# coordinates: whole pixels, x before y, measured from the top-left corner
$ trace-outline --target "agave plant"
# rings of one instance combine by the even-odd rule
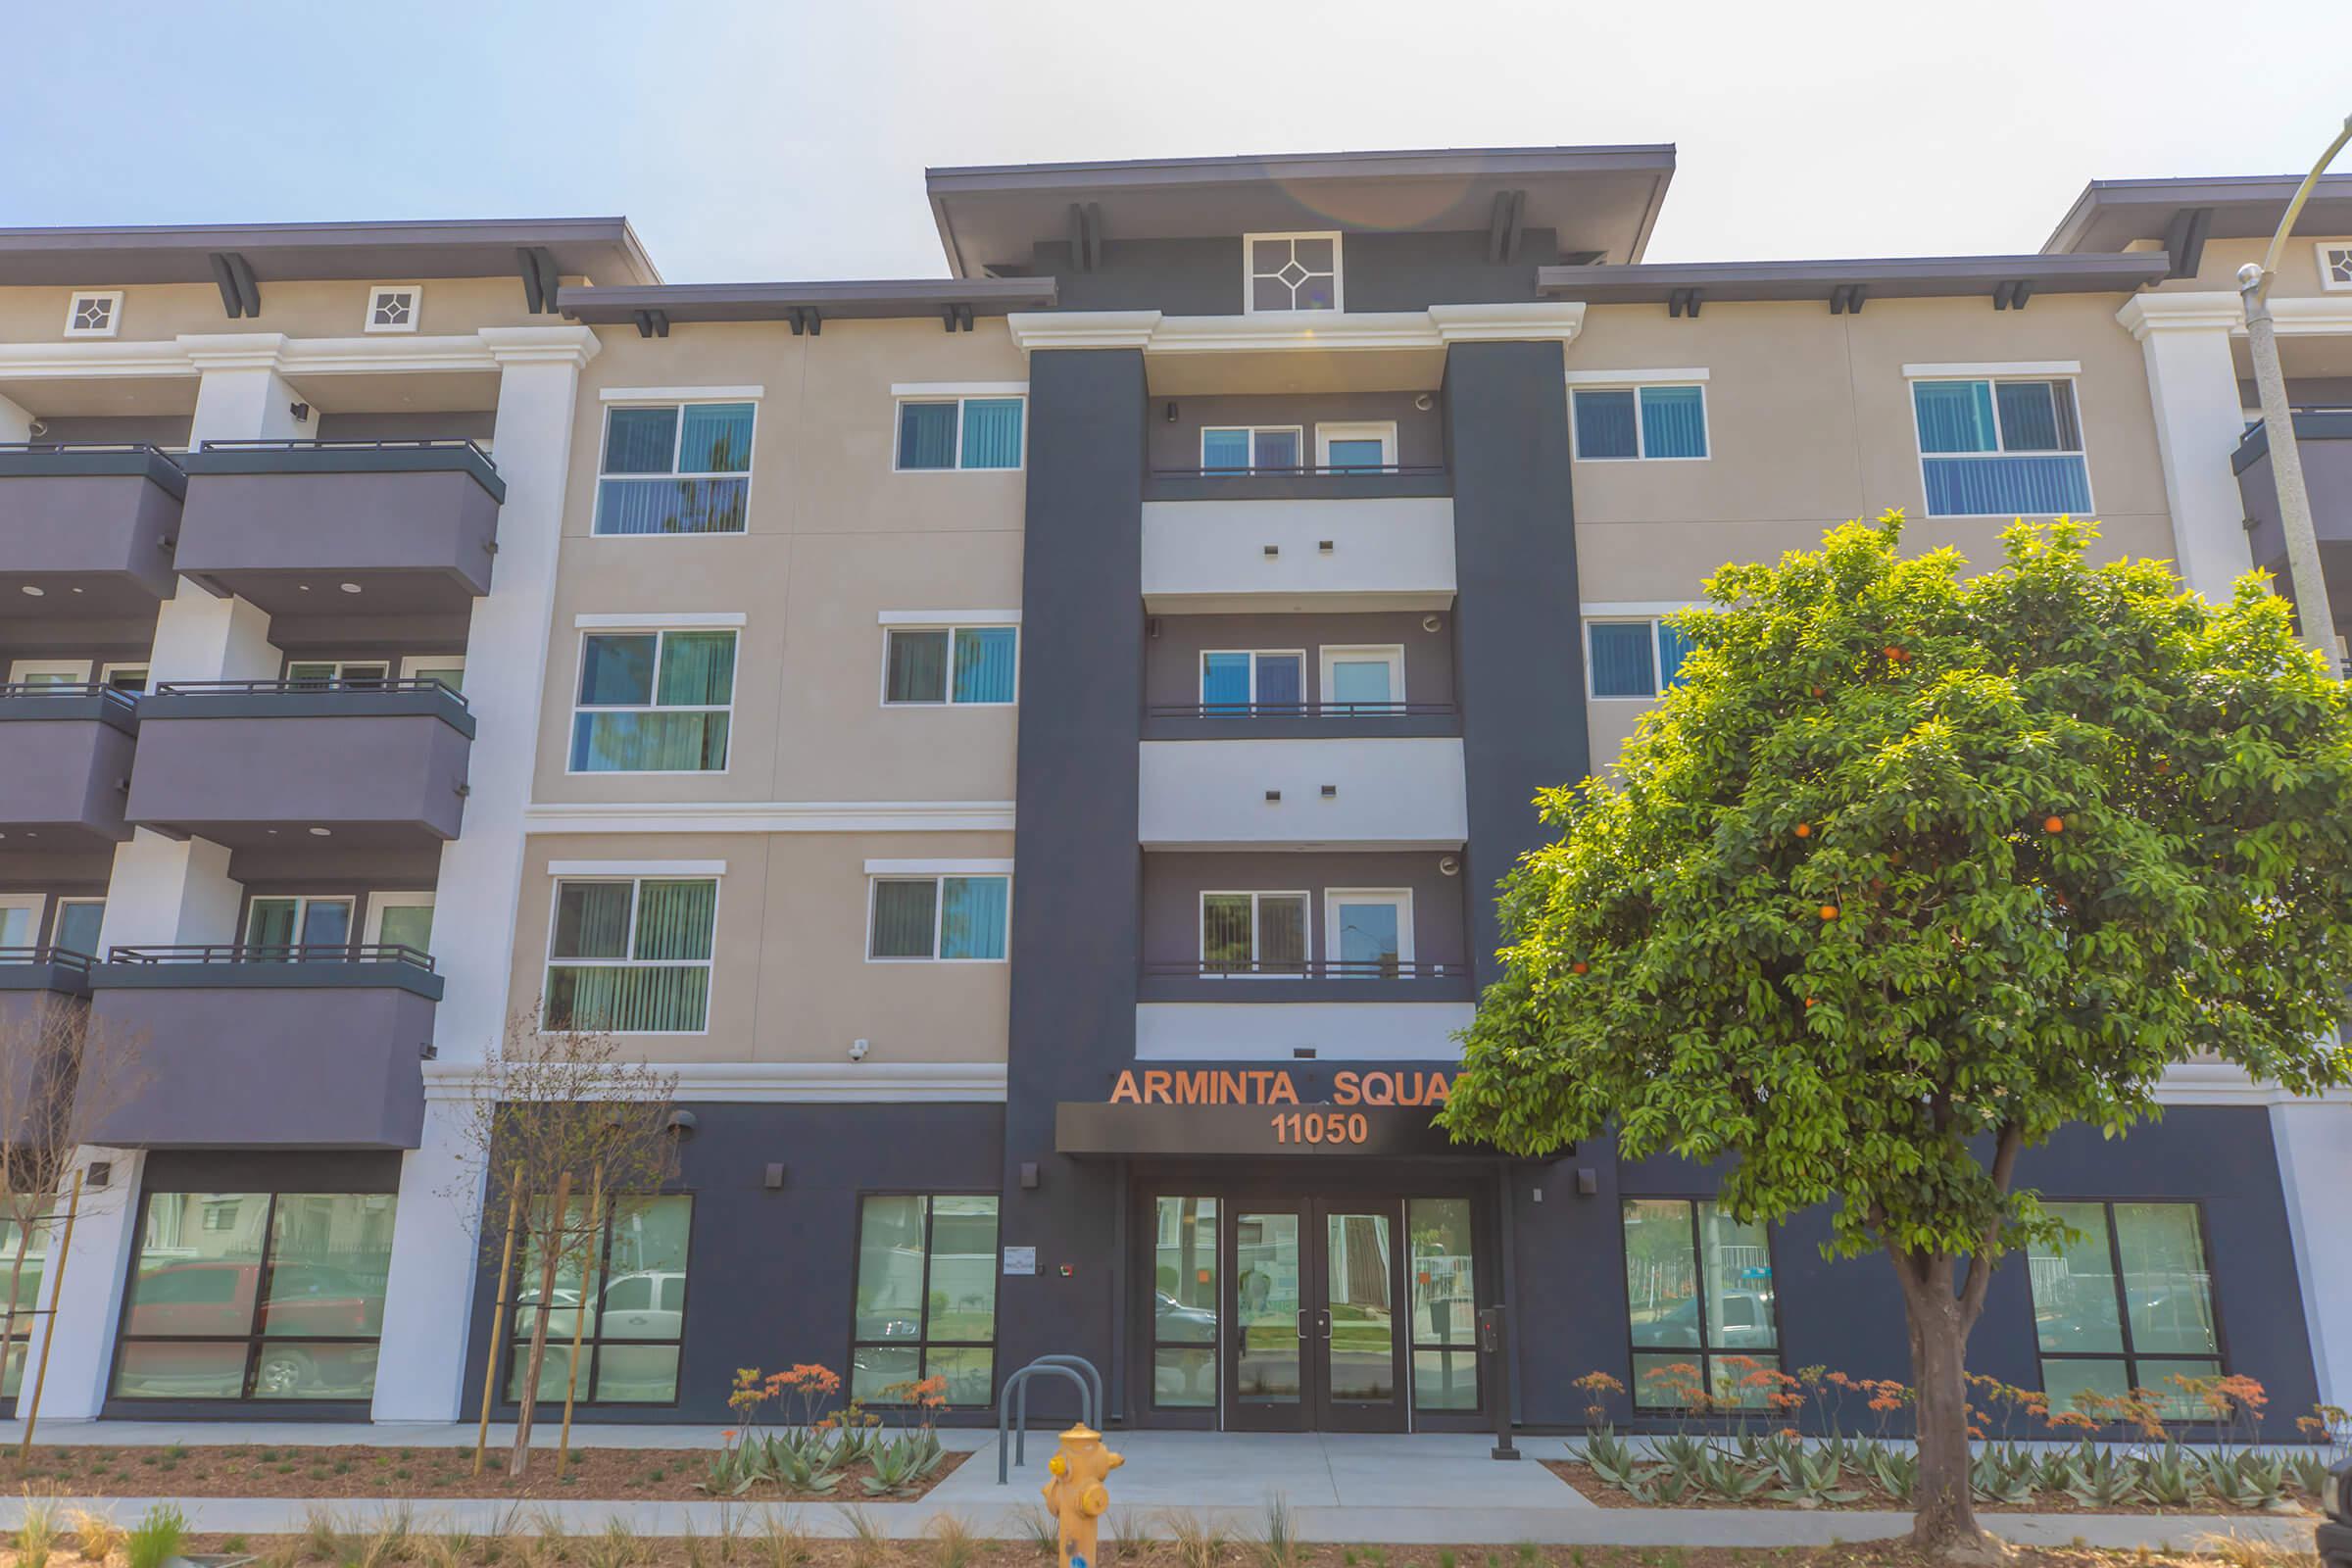
[[[1568,1446],[1571,1458],[1586,1463],[1604,1484],[1629,1493],[1637,1490],[1641,1479],[1638,1457],[1631,1446],[1605,1427],[1591,1435],[1581,1450],[1572,1444]]]
[[[872,1473],[861,1478],[861,1484],[870,1494],[889,1495],[912,1489],[938,1468],[945,1455],[935,1431],[926,1426],[877,1444],[868,1459]]]
[[[1774,1473],[1781,1486],[1770,1494],[1776,1499],[1809,1509],[1827,1504],[1845,1504],[1860,1500],[1862,1493],[1841,1487],[1842,1466],[1838,1456],[1826,1450],[1808,1450],[1798,1446]]]
[[[2283,1511],[2292,1506],[2286,1494],[2289,1482],[2288,1462],[2282,1457],[2250,1450],[2220,1450],[2198,1458],[2199,1479],[2207,1493],[2228,1505],[2248,1510],[2265,1509]]]
[[[2287,1470],[2296,1487],[2315,1501],[2325,1497],[2331,1479],[2328,1455],[2320,1451],[2305,1449],[2291,1452],[2286,1459]]]
[[[1915,1450],[1875,1444],[1864,1454],[1862,1472],[1893,1500],[1899,1503],[1910,1503],[1916,1490],[1918,1474],[1918,1458]]]
[[[2176,1441],[2168,1441],[2163,1448],[2147,1454],[2141,1462],[2140,1484],[2150,1501],[2161,1507],[2187,1507],[2194,1504],[2199,1485],[2198,1469]]]
[[[1701,1490],[1731,1501],[1743,1502],[1753,1497],[1775,1478],[1771,1469],[1752,1469],[1739,1462],[1723,1451],[1710,1448],[1703,1453],[1695,1479]]]
[[[2039,1462],[2029,1452],[2017,1446],[1990,1445],[1977,1454],[1972,1465],[1971,1485],[1977,1500],[1989,1503],[2021,1504],[2032,1501],[2040,1469]]]
[[[2087,1445],[2075,1461],[2076,1484],[2067,1492],[2084,1507],[2103,1509],[2119,1508],[2142,1496],[2140,1467],[2135,1461],[2107,1449],[2096,1449]]]

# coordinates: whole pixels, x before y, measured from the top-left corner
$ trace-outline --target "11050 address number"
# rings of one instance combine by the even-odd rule
[[[1363,1113],[1293,1111],[1274,1115],[1270,1123],[1278,1144],[1365,1144],[1369,1138],[1369,1121]]]

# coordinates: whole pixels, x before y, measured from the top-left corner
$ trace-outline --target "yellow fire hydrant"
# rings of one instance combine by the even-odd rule
[[[1124,1463],[1123,1456],[1102,1446],[1102,1435],[1080,1423],[1061,1435],[1059,1447],[1047,1466],[1053,1478],[1042,1490],[1042,1496],[1057,1518],[1060,1568],[1093,1568],[1097,1553],[1099,1518],[1108,1509],[1109,1498],[1105,1483],[1108,1473]]]

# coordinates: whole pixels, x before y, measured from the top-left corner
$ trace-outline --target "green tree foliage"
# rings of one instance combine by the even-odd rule
[[[1901,514],[1834,529],[1820,549],[1717,573],[1705,607],[1674,620],[1693,646],[1676,685],[1627,747],[1617,775],[1547,790],[1539,803],[1556,841],[1527,857],[1503,885],[1506,975],[1484,997],[1443,1122],[1455,1134],[1530,1155],[1613,1131],[1623,1155],[1729,1161],[1721,1198],[1739,1217],[1772,1219],[1834,1202],[1834,1250],[1891,1255],[1910,1310],[1924,1453],[1956,1438],[1960,1481],[1922,1489],[1921,1544],[1972,1542],[1958,1359],[2000,1255],[2060,1229],[2011,1178],[2018,1153],[2080,1122],[2115,1137],[2159,1113],[2154,1092],[2166,1068],[2203,1054],[2301,1093],[2352,1081],[2338,1027],[2352,965],[2352,718],[2344,689],[2296,639],[2288,607],[2251,577],[2220,608],[2183,593],[2166,563],[2088,564],[2095,524],[2065,520],[2005,531],[2005,568],[1970,578],[1953,551],[1900,558]]]

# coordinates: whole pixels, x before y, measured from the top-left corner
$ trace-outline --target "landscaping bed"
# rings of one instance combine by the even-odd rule
[[[553,1448],[535,1448],[526,1478],[516,1483],[506,1476],[507,1448],[490,1448],[480,1476],[473,1475],[471,1446],[171,1446],[162,1447],[41,1446],[21,1471],[9,1456],[0,1459],[0,1488],[83,1496],[290,1497],[481,1497],[524,1499],[700,1500],[713,1495],[697,1488],[710,1478],[714,1449],[574,1447],[560,1478]],[[793,1491],[773,1481],[757,1482],[738,1495],[742,1501],[815,1502],[909,1501],[919,1499],[969,1456],[949,1450],[923,1478],[896,1491],[876,1492],[864,1484],[875,1472],[869,1460],[846,1465],[829,1491]]]
[[[1765,1491],[1740,1500],[1693,1493],[1669,1505],[1648,1501],[1601,1479],[1591,1466],[1571,1459],[1543,1459],[1543,1465],[1597,1506],[1612,1509],[1764,1509],[1842,1511],[1908,1511],[1909,1505],[1872,1488],[1853,1486],[1862,1494],[1850,1501],[1798,1501],[1775,1497]],[[2281,1513],[2319,1518],[2310,1498],[2291,1498],[2284,1507],[2244,1508],[2207,1495],[2188,1505],[2166,1506],[2144,1500],[2106,1506],[2087,1503],[2065,1492],[2034,1491],[2027,1500],[1975,1500],[1979,1514],[2062,1514],[2156,1516],[2216,1515],[2275,1516]]]

